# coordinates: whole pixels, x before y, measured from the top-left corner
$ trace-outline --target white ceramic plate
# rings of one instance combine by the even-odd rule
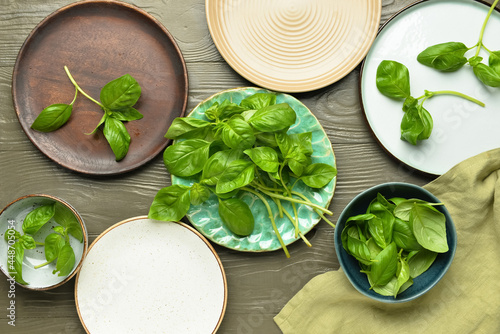
[[[341,79],[355,68],[363,60],[375,37],[379,26],[381,11],[381,0],[260,0],[244,1],[222,0],[206,0],[206,13],[208,26],[213,40],[220,53],[232,68],[245,78],[255,84],[269,89],[284,92],[303,92],[322,88]]]
[[[227,296],[227,287],[225,275],[221,262],[211,245],[194,229],[184,224],[169,222],[159,222],[143,217],[136,217],[117,223],[102,233],[91,245],[87,256],[77,277],[75,287],[75,298],[79,317],[86,331],[93,334],[108,333],[195,333],[199,334],[215,333],[221,322],[225,311]]]
[[[469,47],[477,43],[482,25],[490,6],[473,0],[431,0],[416,3],[403,10],[386,23],[379,33],[363,64],[361,75],[361,84],[362,103],[368,123],[381,145],[392,155],[406,165],[429,174],[440,175],[447,171],[456,164],[479,153],[498,147],[500,140],[500,132],[497,127],[500,122],[500,88],[485,87],[476,77],[468,64],[456,72],[444,73],[425,66],[417,62],[417,55],[429,46],[450,41],[462,42]],[[434,118],[434,128],[430,138],[414,146],[400,139],[400,124],[403,114],[401,101],[392,100],[381,94],[376,87],[376,70],[382,60],[395,60],[407,66],[410,73],[411,94],[416,97],[423,95],[424,90],[455,90],[474,97],[485,103],[485,108],[460,98],[452,96],[438,96],[426,101],[424,105]],[[491,51],[500,50],[500,40],[497,35],[500,30],[500,12],[494,11],[489,20],[484,35],[483,42]],[[466,57],[470,57],[474,54],[472,50],[466,53]],[[481,55],[487,60],[488,55],[482,50]]]

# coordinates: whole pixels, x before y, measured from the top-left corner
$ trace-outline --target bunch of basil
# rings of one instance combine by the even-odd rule
[[[432,264],[436,258],[438,253],[445,253],[449,250],[446,232],[446,219],[443,213],[434,208],[435,205],[441,205],[441,203],[431,203],[417,199],[392,198],[388,200],[379,193],[369,206],[366,213],[348,218],[341,234],[342,246],[347,252],[358,260],[362,272],[366,274],[371,288],[378,294],[395,297],[413,284],[413,280],[426,271]]]
[[[23,235],[19,232],[15,230],[9,229],[5,232],[4,238],[6,242],[9,242],[7,258],[7,263],[9,274],[19,283],[25,285],[30,284],[22,279],[22,269],[25,249],[34,249],[38,246],[44,246],[44,252],[47,262],[33,267],[36,269],[47,265],[57,260],[53,274],[58,273],[58,276],[66,276],[70,274],[73,269],[75,262],[75,255],[69,239],[70,235],[83,243],[83,233],[79,223],[71,211],[63,205],[55,201],[54,203],[41,206],[31,211],[25,218],[22,225]],[[52,228],[54,232],[46,236],[44,243],[35,241],[33,236],[45,225],[52,219],[60,225]],[[10,240],[16,241],[11,245]]]
[[[244,99],[238,104],[225,100],[221,103],[216,102],[204,112],[206,119],[183,117],[174,120],[165,137],[175,139],[175,143],[165,150],[163,157],[166,168],[173,175],[181,177],[193,177],[197,180],[192,186],[174,185],[161,189],[155,197],[149,212],[149,218],[166,221],[178,221],[187,213],[191,205],[198,205],[204,202],[214,193],[219,202],[218,211],[221,219],[230,231],[239,236],[247,236],[253,232],[254,218],[248,205],[240,199],[241,192],[249,192],[261,199],[268,211],[272,226],[287,256],[289,254],[276,227],[272,213],[267,201],[269,197],[277,203],[281,215],[286,214],[295,226],[295,235],[308,242],[299,230],[298,219],[295,204],[305,204],[311,207],[330,224],[323,214],[332,214],[329,210],[317,205],[301,194],[293,190],[294,185],[300,181],[313,188],[321,188],[328,184],[336,175],[335,167],[321,163],[311,163],[311,156],[313,152],[311,141],[312,133],[287,134],[288,129],[296,122],[296,112],[286,103],[276,104],[276,95],[271,93],[257,93]],[[281,205],[281,201],[288,201],[292,203],[293,215],[285,210]]]

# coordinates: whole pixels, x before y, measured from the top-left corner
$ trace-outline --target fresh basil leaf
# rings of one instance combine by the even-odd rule
[[[495,51],[490,53],[488,63],[489,61],[489,67],[493,69],[496,73],[500,75],[500,51]]]
[[[124,124],[120,121],[110,117],[105,120],[104,126],[103,133],[111,148],[115,156],[116,161],[120,161],[125,157],[128,152],[131,139],[129,134]]]
[[[374,260],[383,249],[379,246],[377,244],[373,238],[369,238],[366,242],[366,244],[370,252],[371,259]]]
[[[424,140],[429,138],[432,132],[433,126],[433,121],[432,117],[428,111],[424,108],[422,106],[418,106],[420,107],[417,107],[419,117],[422,123],[423,127],[423,128],[422,132],[418,135],[417,140]]]
[[[78,220],[70,209],[64,205],[56,202],[54,207],[55,211],[53,218],[58,224],[66,228],[68,233],[72,235],[73,237],[83,243],[83,233],[82,228]],[[57,233],[57,226],[53,228]]]
[[[347,240],[347,245],[349,253],[353,256],[360,262],[366,265],[370,265],[372,263],[371,260],[371,254],[370,250],[366,244],[366,243],[352,236],[348,233]]]
[[[45,239],[45,243],[44,247],[45,255],[47,261],[50,262],[54,261],[58,256],[60,251],[65,244],[65,240],[63,236],[59,234],[55,233],[50,233]]]
[[[428,66],[441,71],[448,72],[456,71],[457,70],[467,63],[467,58],[463,55],[469,50],[462,42],[447,42],[428,47],[417,56],[417,61],[424,65]]]
[[[258,110],[265,107],[276,104],[276,95],[271,93],[256,93],[246,98],[241,101],[240,106],[250,109]]]
[[[71,115],[72,111],[72,105],[64,104],[54,104],[45,108],[37,117],[31,126],[32,129],[43,132],[50,132],[58,129],[67,122]]]
[[[252,182],[254,178],[254,173],[255,165],[251,161],[245,160],[235,160],[231,162],[221,175],[219,180],[216,186],[216,194],[223,194],[245,186]]]
[[[409,224],[409,222],[404,221],[398,218],[396,218],[394,222],[393,236],[393,240],[398,247],[408,252],[422,249],[422,246],[418,242],[413,233],[412,229]]]
[[[204,120],[198,119],[191,117],[179,117],[174,119],[166,134],[165,133],[165,138],[174,139],[185,138],[185,136],[198,130],[208,128],[212,123]]]
[[[306,185],[312,188],[321,188],[327,185],[337,174],[336,168],[330,165],[322,163],[316,163],[310,165],[306,167],[303,173],[300,178]]]
[[[446,234],[446,218],[442,213],[428,205],[422,204],[414,204],[412,209],[410,211],[410,222],[415,236],[420,245],[429,250],[439,253],[443,253],[449,251]]]
[[[49,205],[43,205],[35,209],[28,213],[23,222],[22,228],[24,233],[30,234],[34,234],[54,216],[54,203]]]
[[[408,259],[408,263],[410,272],[410,276],[414,279],[423,273],[428,270],[437,257],[437,253],[424,249],[422,249],[417,252],[410,258]]]
[[[396,299],[398,293],[400,292],[400,288],[410,279],[410,270],[409,266],[407,262],[404,258],[400,258],[398,263],[397,268],[396,274],[397,282],[395,286],[393,295]]]
[[[245,121],[239,117],[233,117],[226,122],[225,121],[222,131],[222,140],[228,147],[233,148],[239,148],[244,149],[251,148],[255,142],[256,139],[252,127]]]
[[[231,149],[217,152],[210,157],[204,165],[200,182],[209,186],[215,186],[217,183],[220,177],[229,164],[235,160],[242,159],[244,156],[242,150],[238,149]]]
[[[377,194],[376,200],[371,202],[370,207],[370,212],[377,212],[382,211],[385,215],[388,210],[392,215],[395,205],[389,202],[382,194],[378,193]]]
[[[204,113],[207,118],[212,121],[218,119],[219,115],[219,109],[218,111],[219,104],[218,102],[214,102]]]
[[[254,228],[254,218],[252,213],[248,205],[240,199],[235,198],[231,198],[226,200],[219,200],[219,206],[218,211],[222,221],[227,226],[230,231],[239,236],[247,236],[251,234]]]
[[[58,276],[66,276],[70,274],[73,270],[75,263],[75,255],[73,249],[67,242],[59,251],[56,264],[56,268],[53,272],[53,274],[58,273]]]
[[[398,218],[405,221],[409,221],[410,219],[410,212],[413,207],[414,203],[424,204],[428,204],[428,202],[418,199],[401,199],[397,205],[394,210],[394,216]]]
[[[295,123],[296,119],[296,114],[294,110],[286,103],[279,104],[272,105],[259,109],[249,120],[250,125],[259,131],[264,132],[276,132],[288,128]]]
[[[100,96],[101,103],[108,109],[113,111],[126,109],[133,106],[139,100],[141,93],[141,87],[131,75],[125,73],[125,75],[109,82],[101,89]]]
[[[495,87],[499,87],[500,85],[500,73],[498,73],[491,67],[482,63],[480,63],[473,67],[473,71],[476,77],[484,84],[488,86]]]
[[[209,188],[199,183],[195,183],[191,186],[190,195],[190,203],[193,205],[199,205],[206,201],[210,196],[210,192]]]
[[[274,148],[279,146],[276,140],[275,135],[276,134],[268,132],[265,132],[261,133],[257,133],[255,134],[256,140],[256,146],[266,146]]]
[[[303,154],[307,156],[311,156],[313,152],[312,141],[312,133],[310,132],[303,132],[305,133],[294,134],[290,134],[289,136],[291,143],[292,146],[296,148],[296,150]]]
[[[369,275],[373,286],[383,286],[390,282],[396,273],[398,261],[397,250],[396,244],[393,242],[380,252],[372,263]]]
[[[307,166],[311,164],[311,159],[307,156],[294,147],[292,151],[288,153],[285,160],[290,169],[295,175],[298,179],[301,177],[306,167]]]
[[[383,285],[373,285],[373,283],[371,279],[370,280],[370,275],[368,275],[368,279],[370,286],[371,284],[371,289],[377,293],[384,296],[392,296],[394,295],[394,291],[396,288],[397,283],[397,279],[394,275],[387,284]]]
[[[13,246],[9,245],[7,253],[7,263],[9,275],[13,278],[19,283],[23,285],[28,285],[29,283],[23,280],[22,275],[22,271],[24,255],[24,248],[20,242],[15,242]]]
[[[246,110],[248,109],[235,103],[231,102],[228,100],[224,100],[218,107],[218,118],[221,120],[228,119],[235,115],[236,115],[240,114]]]
[[[164,163],[167,169],[171,174],[182,177],[192,176],[200,172],[205,164],[209,157],[210,142],[200,139],[190,139],[173,144],[164,151],[163,157]]]
[[[190,193],[189,195],[190,187],[179,185],[173,185],[161,189],[156,195],[150,207],[148,218],[163,221],[178,221],[185,216],[190,206]]]
[[[406,66],[396,61],[384,60],[378,65],[376,76],[376,85],[378,89],[382,94],[391,98],[408,98],[410,95],[410,85],[409,72]]]
[[[478,56],[474,56],[468,59],[469,65],[473,67],[480,63],[483,59],[483,57]]]
[[[252,161],[261,169],[267,172],[271,173],[275,173],[279,170],[279,165],[278,154],[274,149],[270,147],[263,146],[261,147],[257,147],[250,149],[245,150],[244,153],[249,156]]]
[[[129,107],[124,109],[118,110],[111,110],[109,116],[115,119],[122,121],[129,121],[138,120],[143,118],[143,116],[139,111],[132,107]]]
[[[411,96],[410,96],[406,98],[403,104],[402,110],[403,109],[404,113],[405,112],[412,108],[416,108],[418,104],[418,100],[415,98]]]
[[[401,132],[401,139],[406,141],[412,144],[412,145],[416,145],[418,139],[421,134],[425,130],[425,126],[422,120],[417,108],[410,108],[403,116],[400,128]]]
[[[4,234],[4,239],[7,243],[10,240],[19,240],[17,239],[21,238],[21,234],[16,230],[12,228],[10,228],[6,230]]]
[[[368,230],[371,235],[376,243],[382,248],[384,249],[387,247],[388,243],[387,243],[384,231],[384,224],[383,220],[379,217],[376,216],[368,221]]]
[[[35,241],[32,236],[28,235],[24,234],[26,235],[21,236],[18,241],[22,245],[24,249],[32,249],[36,248],[36,244]]]
[[[251,109],[250,110],[246,110],[240,114],[247,123],[251,117],[257,112],[257,110]]]

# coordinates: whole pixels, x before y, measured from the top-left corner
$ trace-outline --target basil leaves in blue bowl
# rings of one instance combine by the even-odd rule
[[[387,303],[396,303],[409,301],[420,297],[436,285],[448,270],[453,260],[457,243],[456,231],[451,216],[443,204],[433,194],[421,187],[409,183],[392,182],[375,186],[360,193],[345,207],[338,220],[335,232],[335,249],[341,267],[352,284],[359,292],[370,298]]]

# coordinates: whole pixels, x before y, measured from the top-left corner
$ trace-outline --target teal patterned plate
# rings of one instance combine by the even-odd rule
[[[186,216],[193,226],[209,239],[215,243],[234,250],[252,252],[272,251],[282,248],[274,232],[265,206],[257,197],[249,193],[244,193],[239,197],[250,206],[255,219],[255,225],[253,233],[246,237],[238,237],[231,232],[223,224],[218,214],[218,203],[217,198],[214,194],[206,201],[200,205],[191,207]],[[289,129],[288,133],[312,132],[312,144],[314,152],[312,156],[312,163],[324,163],[336,166],[335,158],[331,143],[322,127],[316,118],[305,105],[295,98],[286,94],[276,93],[276,103],[288,103],[295,111],[297,115],[297,122]],[[221,103],[226,100],[239,104],[243,99],[256,93],[272,93],[268,90],[257,88],[236,88],[217,93],[196,106],[188,116],[206,120],[204,113],[215,101]],[[294,190],[300,192],[312,201],[324,207],[328,207],[333,196],[336,183],[336,177],[322,189],[312,189],[300,182],[295,185]],[[296,241],[294,226],[287,217],[280,218],[276,204],[269,198],[268,202],[275,214],[275,223],[286,246]],[[320,220],[319,216],[308,206],[297,204],[300,231],[304,234],[310,231]],[[177,184],[189,186],[194,183],[192,179],[186,179],[172,175],[172,185]],[[282,204],[289,212],[293,212],[288,202]]]

